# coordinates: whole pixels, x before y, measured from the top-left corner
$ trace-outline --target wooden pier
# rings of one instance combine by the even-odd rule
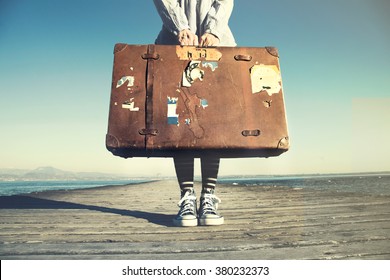
[[[222,200],[219,210],[225,216],[225,224],[221,226],[183,228],[173,227],[172,219],[178,210],[177,203],[179,196],[177,183],[173,180],[168,180],[128,186],[110,186],[90,189],[66,191],[54,191],[18,196],[0,197],[0,259],[7,259],[209,259],[362,259],[390,259],[390,196],[315,190],[278,186],[272,187],[250,186],[218,185],[217,194]]]

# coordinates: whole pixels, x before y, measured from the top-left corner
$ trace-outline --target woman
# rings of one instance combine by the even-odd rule
[[[236,46],[235,40],[228,25],[229,20],[234,4],[234,0],[154,0],[154,3],[163,23],[162,28],[155,42],[156,44],[171,45],[194,45],[202,47],[217,46]],[[178,156],[174,157],[174,162],[177,176],[181,192],[181,199],[178,204],[180,209],[174,220],[175,226],[194,226],[198,225],[198,219],[200,225],[220,225],[224,223],[224,218],[217,213],[217,208],[220,201],[215,195],[215,190],[219,168],[220,159],[215,157],[201,157],[202,186],[202,190],[200,198],[200,206],[198,214],[196,197],[194,189],[194,157],[189,155],[187,156]]]

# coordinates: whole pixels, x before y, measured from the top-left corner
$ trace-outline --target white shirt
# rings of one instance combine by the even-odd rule
[[[156,40],[155,44],[178,44],[177,34],[184,29],[189,29],[199,37],[206,33],[211,33],[220,39],[220,46],[236,46],[235,40],[229,27],[228,22],[232,12],[234,4],[234,0],[154,0],[154,3],[163,23],[163,26]]]

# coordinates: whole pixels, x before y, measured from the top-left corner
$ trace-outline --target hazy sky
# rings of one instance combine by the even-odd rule
[[[118,42],[133,44],[152,44],[162,25],[151,0],[0,0],[0,168],[33,169],[40,166],[52,166],[69,171],[96,171],[125,173],[131,175],[174,175],[172,159],[122,159],[114,156],[105,149],[114,44]],[[236,0],[230,24],[239,46],[276,46],[279,51],[291,144],[291,150],[279,157],[270,159],[236,159],[222,160],[220,174],[275,174],[377,171],[390,171],[390,89],[390,32],[390,0],[330,0],[326,1],[306,0]]]

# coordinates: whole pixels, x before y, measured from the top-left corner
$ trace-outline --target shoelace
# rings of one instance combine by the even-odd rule
[[[203,194],[202,199],[201,198],[202,203],[201,207],[203,210],[204,214],[208,214],[208,213],[217,215],[216,211],[218,208],[218,203],[222,202],[221,201],[216,195],[212,194]]]
[[[182,208],[180,210],[180,215],[192,214],[195,215],[193,205],[194,205],[194,201],[196,201],[196,196],[192,193],[189,191],[187,191],[183,197],[180,200],[177,205]]]

